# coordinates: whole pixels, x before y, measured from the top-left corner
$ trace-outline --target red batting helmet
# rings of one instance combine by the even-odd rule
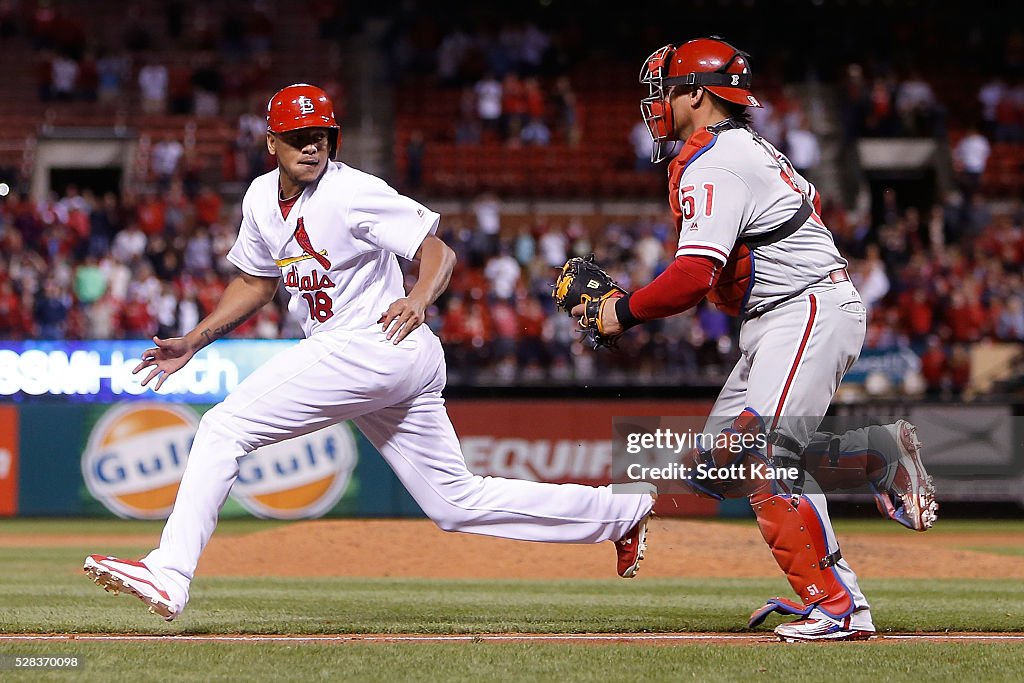
[[[752,77],[747,54],[715,36],[688,41],[682,45],[670,44],[662,47],[647,58],[640,74],[640,82],[649,86],[651,94],[641,101],[642,116],[656,145],[651,160],[658,161],[664,158],[662,142],[675,139],[672,114],[666,91],[673,86],[702,87],[716,96],[733,103],[747,106],[762,107],[749,89]]]
[[[267,114],[268,132],[279,133],[306,128],[327,128],[329,132],[330,158],[335,158],[341,139],[340,130],[335,118],[333,104],[325,91],[318,87],[307,84],[293,84],[282,89],[275,94],[268,103]]]

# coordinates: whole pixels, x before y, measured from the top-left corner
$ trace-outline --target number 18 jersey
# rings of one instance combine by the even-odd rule
[[[305,188],[285,218],[278,201],[279,173],[276,169],[253,180],[243,199],[241,225],[237,239],[226,258],[243,271],[255,276],[280,277],[290,295],[289,312],[299,320],[306,336],[330,329],[364,329],[375,325],[382,312],[394,301],[406,295],[403,275],[396,256],[412,260],[425,237],[436,231],[440,216],[417,202],[400,194],[379,178],[339,162],[328,162],[325,172],[318,181]]]

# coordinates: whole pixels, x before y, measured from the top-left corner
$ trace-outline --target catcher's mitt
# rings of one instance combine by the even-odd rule
[[[594,347],[613,347],[618,335],[605,335],[601,319],[601,308],[604,303],[627,294],[608,274],[594,263],[594,254],[585,257],[575,257],[568,260],[561,269],[553,288],[552,295],[558,307],[571,315],[572,309],[582,303],[586,309],[580,320],[580,327],[587,332]]]

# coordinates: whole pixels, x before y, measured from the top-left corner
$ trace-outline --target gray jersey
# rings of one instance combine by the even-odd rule
[[[801,208],[803,201],[814,202],[816,190],[808,181],[794,171],[785,156],[767,142],[743,128],[728,129],[714,137],[687,159],[677,159],[683,167],[677,199],[681,221],[677,255],[699,255],[713,258],[724,265],[739,239],[763,234],[785,223]],[[784,240],[752,250],[754,281],[746,306],[748,310],[759,304],[788,297],[825,278],[829,272],[846,266],[819,214],[814,210],[803,226]]]

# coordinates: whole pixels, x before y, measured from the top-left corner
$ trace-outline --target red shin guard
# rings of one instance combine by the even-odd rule
[[[802,603],[775,597],[752,615],[750,625],[755,627],[772,611],[806,616],[815,606],[831,617],[841,619],[853,611],[854,606],[852,597],[837,575],[833,565],[840,559],[839,552],[829,554],[824,528],[811,502],[804,497],[798,506],[791,497],[765,492],[750,497],[761,531],[777,562]]]

